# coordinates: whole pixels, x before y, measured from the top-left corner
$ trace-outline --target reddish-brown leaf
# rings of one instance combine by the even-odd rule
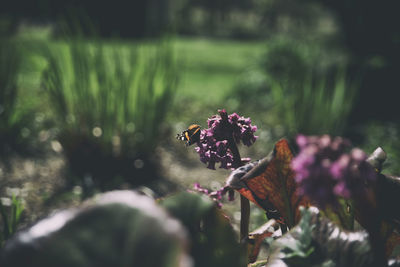
[[[281,139],[276,143],[272,153],[238,180],[231,179],[227,182],[233,188],[237,190],[244,196],[268,212],[276,214],[275,220],[282,218],[285,224],[290,228],[297,224],[300,219],[299,205],[309,206],[309,200],[299,194],[297,185],[294,179],[294,173],[290,165],[293,158],[293,153],[286,139]]]

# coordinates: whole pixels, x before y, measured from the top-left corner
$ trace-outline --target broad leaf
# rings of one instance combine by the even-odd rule
[[[179,266],[185,267],[190,266],[191,259],[186,252],[188,243],[186,231],[179,222],[158,206],[153,199],[130,191],[113,191],[99,196],[83,207],[61,211],[39,222],[26,230],[19,233],[7,242],[0,262],[0,266],[21,267],[25,266],[36,267],[79,267],[96,266],[100,267],[117,266],[168,266],[172,267]]]
[[[314,207],[303,210],[303,217],[299,224],[282,237],[273,242],[272,247],[272,254],[266,266],[348,266],[372,266],[373,259],[369,242],[368,235],[365,231],[355,232],[345,232],[321,214],[318,209]]]
[[[237,190],[241,194],[265,210],[270,218],[278,219],[283,219],[284,223],[290,228],[297,224],[300,219],[300,213],[298,209],[300,205],[305,206],[309,206],[310,202],[306,197],[300,195],[297,185],[294,179],[294,173],[290,165],[293,158],[293,153],[286,139],[281,139],[276,143],[273,151],[269,156],[262,160],[254,167],[249,171],[245,173],[246,165],[238,169],[232,173],[227,182],[228,185]]]

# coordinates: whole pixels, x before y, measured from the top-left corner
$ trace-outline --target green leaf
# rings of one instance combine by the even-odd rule
[[[368,235],[365,231],[355,232],[346,232],[323,216],[316,207],[312,207],[302,211],[303,216],[300,223],[286,234],[272,243],[272,254],[267,266],[277,264],[282,264],[278,266],[367,266],[373,262],[373,255],[369,241]]]
[[[11,217],[10,221],[11,221],[9,225],[10,229],[10,233],[13,234],[16,232],[17,226],[20,220],[20,217],[24,209],[24,207],[22,203],[22,200],[17,198],[15,195],[12,195]]]

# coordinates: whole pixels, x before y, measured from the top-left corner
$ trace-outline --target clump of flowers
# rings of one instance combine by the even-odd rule
[[[255,142],[257,138],[254,134],[258,127],[251,125],[251,119],[242,117],[235,113],[228,115],[224,109],[218,111],[220,115],[214,115],[208,119],[208,129],[201,130],[200,139],[197,143],[196,151],[199,153],[201,161],[206,164],[208,168],[215,169],[215,164],[220,162],[220,168],[224,168],[227,169],[240,167],[242,164],[239,153],[235,144],[242,142],[244,145],[249,146]]]
[[[323,207],[329,204],[335,204],[337,197],[351,198],[361,193],[364,184],[375,181],[376,177],[376,173],[371,166],[366,162],[367,156],[363,151],[357,148],[352,149],[349,153],[345,152],[350,149],[350,142],[340,137],[331,138],[330,136],[324,135],[320,137],[314,136],[307,137],[300,134],[296,140],[300,150],[298,156],[294,158],[291,165],[296,174],[295,179],[300,187],[300,193],[307,195],[318,203]]]

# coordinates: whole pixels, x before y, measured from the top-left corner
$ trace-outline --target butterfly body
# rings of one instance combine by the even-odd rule
[[[201,128],[200,126],[196,124],[193,124],[189,126],[187,130],[183,131],[181,134],[177,134],[176,138],[182,141],[185,141],[187,146],[189,146],[199,141],[200,139]]]

